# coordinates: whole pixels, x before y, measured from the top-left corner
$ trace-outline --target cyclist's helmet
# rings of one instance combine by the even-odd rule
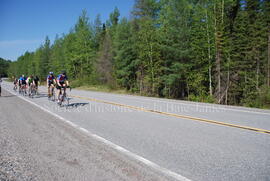
[[[61,74],[65,76],[66,76],[66,71],[62,71]]]
[[[53,75],[53,72],[49,72],[50,75]]]

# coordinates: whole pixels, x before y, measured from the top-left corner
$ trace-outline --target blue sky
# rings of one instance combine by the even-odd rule
[[[83,9],[87,9],[86,10],[91,22],[94,21],[97,14],[101,14],[101,19],[104,23],[109,18],[109,14],[117,7],[120,11],[121,17],[129,17],[134,4],[134,0],[0,0],[0,57],[11,60],[15,60],[26,51],[35,51],[43,42],[47,34],[52,42],[57,34],[60,35],[64,33],[68,33],[70,29],[74,26]]]

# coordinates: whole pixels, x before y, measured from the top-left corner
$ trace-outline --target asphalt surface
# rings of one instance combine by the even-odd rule
[[[99,142],[90,138],[51,115],[9,93],[4,91],[0,100],[0,181],[15,180],[42,180],[46,181],[51,180],[76,181],[87,181],[91,180],[96,181],[104,181],[119,180],[123,181],[136,180],[136,181],[145,180],[151,181],[158,180],[162,181],[167,179],[165,177],[133,160],[131,160]]]
[[[70,106],[66,108],[57,106],[55,102],[48,101],[45,94],[45,88],[40,88],[41,95],[32,99],[28,99],[38,105],[58,115],[71,121],[75,124],[138,155],[187,178],[193,180],[253,180],[261,180],[265,181],[270,180],[270,134],[198,121],[189,119],[183,119],[164,114],[160,114],[144,111],[149,109],[167,113],[171,113],[207,119],[221,122],[257,128],[261,129],[270,130],[270,111],[266,110],[198,103],[190,102],[134,96],[112,94],[77,90],[73,90],[67,94],[75,96],[70,99]],[[9,101],[2,104],[3,100],[17,99],[15,102],[24,102],[17,97],[0,98],[0,114],[6,115],[8,111],[2,112],[2,106],[9,103]],[[137,174],[141,176],[149,174],[152,175],[154,171],[149,167],[143,166],[144,172]],[[12,91],[12,84],[4,82],[2,87],[7,90]],[[15,110],[12,114],[21,114],[20,105],[18,109],[11,108],[7,110]],[[127,158],[122,154],[112,149],[106,148],[113,151],[116,156]],[[33,119],[41,120],[43,116],[33,114]],[[138,110],[130,109],[128,106],[135,106],[144,110]],[[17,121],[23,122],[27,120],[18,116]],[[94,99],[105,101],[108,103],[92,101]],[[60,121],[54,121],[51,125],[58,125]],[[30,107],[29,103],[24,101],[25,107]],[[135,161],[132,159],[127,159],[126,163]],[[155,172],[154,176],[164,176]],[[116,103],[127,106],[120,106],[111,103]],[[41,142],[42,138],[36,140]],[[61,128],[54,133],[61,131]],[[47,117],[45,111],[44,118]],[[33,157],[30,152],[29,157]],[[55,175],[59,172],[55,170]],[[144,178],[139,178],[139,180],[144,180]],[[61,146],[66,145],[64,142]],[[34,108],[41,112],[38,108]],[[43,121],[47,123],[47,119]],[[100,159],[103,161],[107,159]],[[117,178],[114,180],[121,180]],[[131,180],[135,178],[128,178]]]

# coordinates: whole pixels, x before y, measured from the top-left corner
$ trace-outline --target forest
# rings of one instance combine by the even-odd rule
[[[120,12],[116,7],[111,13],[106,22],[102,22],[99,14],[91,21],[84,9],[68,33],[57,35],[53,41],[46,37],[44,43],[33,52],[26,52],[15,61],[10,64],[8,72],[9,76],[30,75],[37,75],[44,80],[49,71],[58,73],[62,70],[66,70],[72,86],[76,87],[86,85],[103,85],[115,89],[124,89],[131,93],[143,95],[222,104],[247,106],[263,108],[270,108],[270,0],[135,0],[133,9],[129,18],[124,17],[120,19]]]

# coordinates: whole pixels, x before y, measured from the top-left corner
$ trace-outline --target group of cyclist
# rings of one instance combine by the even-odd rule
[[[69,85],[68,79],[65,71],[63,71],[56,77],[55,77],[53,72],[49,72],[49,76],[48,74],[46,81],[48,90],[48,97],[49,99],[52,95],[52,91],[56,86],[57,92],[58,103],[60,96],[62,88],[65,93],[66,89]],[[25,93],[28,86],[28,91],[30,95],[31,90],[35,89],[36,91],[37,92],[38,92],[38,88],[39,82],[40,81],[38,76],[35,76],[35,77],[31,75],[28,77],[27,77],[23,75],[18,79],[16,77],[14,80],[14,90],[18,88],[16,87],[19,86],[19,91],[25,91]]]
[[[27,77],[23,75],[19,78],[20,79],[15,78],[13,84],[14,82],[14,90],[17,90],[18,84],[19,86],[19,91],[22,92],[22,91],[26,92],[27,86],[29,90],[28,91],[30,95],[31,90],[34,90],[34,88],[37,92],[39,83],[39,77],[37,76],[33,77],[31,74],[29,77]]]

